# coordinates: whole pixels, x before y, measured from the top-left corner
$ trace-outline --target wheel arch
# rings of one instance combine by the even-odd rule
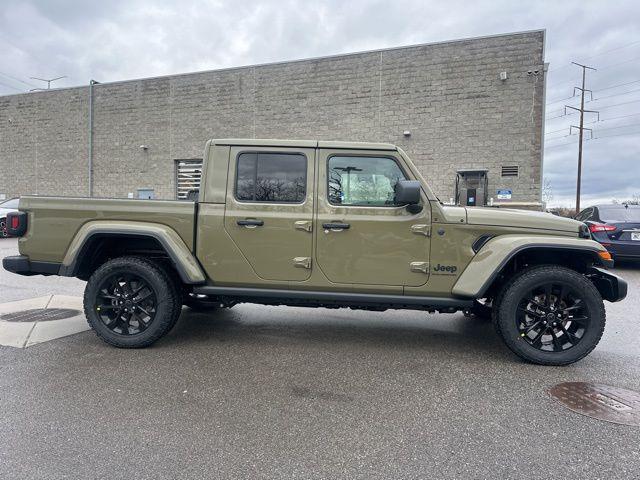
[[[575,238],[551,237],[543,237],[539,239],[524,236],[506,235],[489,240],[485,243],[462,273],[452,289],[452,295],[475,298],[482,298],[493,292],[504,281],[521,269],[523,265],[537,265],[548,264],[561,265],[586,274],[591,266],[609,266],[604,259],[600,256],[600,252],[606,252],[606,248],[594,241]]]
[[[168,260],[178,274],[182,282],[188,284],[199,284],[204,283],[206,277],[197,260],[180,236],[171,228],[161,224],[138,222],[98,222],[85,223],[75,235],[66,252],[58,274],[65,276],[74,276],[85,278],[102,263],[113,256],[129,255],[141,252],[148,256],[157,256]]]

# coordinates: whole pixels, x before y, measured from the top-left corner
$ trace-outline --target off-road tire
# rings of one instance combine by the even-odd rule
[[[149,346],[168,333],[175,324],[181,307],[181,298],[177,292],[175,284],[164,269],[152,260],[134,256],[125,256],[110,260],[102,265],[92,274],[87,283],[84,295],[84,309],[87,320],[90,326],[99,337],[108,344],[121,348],[141,348]],[[155,316],[149,326],[142,332],[132,335],[119,334],[109,329],[101,319],[94,308],[100,287],[106,279],[119,272],[130,273],[142,278],[151,288],[157,300]]]
[[[531,267],[517,274],[503,287],[494,302],[493,321],[496,330],[501,336],[507,347],[514,353],[526,361],[537,364],[558,366],[567,365],[578,361],[585,357],[596,347],[602,336],[605,328],[606,318],[603,301],[599,292],[592,282],[583,275],[575,271],[564,267],[552,265]],[[579,343],[564,351],[558,352],[550,352],[537,349],[522,338],[517,326],[516,311],[520,302],[528,292],[540,285],[553,282],[563,283],[581,292],[581,299],[584,303],[589,313],[589,322],[585,332]]]

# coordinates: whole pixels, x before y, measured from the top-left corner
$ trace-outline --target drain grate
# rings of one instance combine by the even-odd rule
[[[556,385],[547,392],[556,400],[572,411],[594,418],[612,423],[636,426],[640,426],[640,393],[622,388],[584,382],[567,382]]]
[[[78,310],[72,309],[50,308],[52,309],[34,309],[17,312],[9,313],[0,316],[0,320],[11,322],[38,322],[60,320],[73,317],[82,313]]]

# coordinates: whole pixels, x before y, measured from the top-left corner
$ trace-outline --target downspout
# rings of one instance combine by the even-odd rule
[[[93,85],[100,83],[94,80],[90,80],[89,87],[89,110],[88,135],[89,139],[88,154],[88,191],[89,197],[93,197],[93,129],[94,110],[93,99]]]

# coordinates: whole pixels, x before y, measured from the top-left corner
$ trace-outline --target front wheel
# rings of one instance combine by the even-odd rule
[[[605,311],[601,295],[590,280],[576,271],[561,266],[542,266],[531,268],[520,273],[505,286],[497,299],[493,319],[497,330],[501,335],[506,345],[516,354],[527,361],[543,365],[565,365],[573,363],[585,357],[595,348],[602,336],[605,325]]]
[[[89,324],[99,337],[109,344],[123,348],[137,348],[149,346],[167,333],[175,325],[181,306],[181,299],[174,283],[165,270],[151,260],[138,257],[120,257],[109,261],[98,268],[88,280],[84,296],[84,309]]]

